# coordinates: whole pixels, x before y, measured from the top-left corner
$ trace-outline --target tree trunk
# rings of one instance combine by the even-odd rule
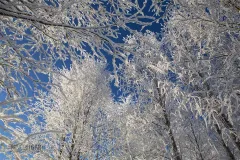
[[[61,139],[62,144],[60,148],[59,155],[58,159],[61,160],[62,157],[61,157],[64,149],[66,137],[64,135]]]
[[[179,160],[181,160],[180,154],[178,150],[174,136],[171,128],[171,124],[169,120],[169,118],[166,112],[164,112],[165,123],[168,128],[169,132],[169,136],[171,139],[171,144],[173,148],[174,159]]]
[[[200,160],[204,160],[201,149],[199,145],[199,141],[197,140],[197,136],[196,135],[193,127],[192,122],[190,122],[191,128],[192,133],[194,137],[194,142],[195,140],[196,144],[199,154],[198,152],[200,159]]]
[[[222,138],[222,132],[218,125],[216,124],[214,125],[216,130],[220,137],[221,141],[222,144],[225,149],[225,150],[227,154],[231,160],[236,160],[233,154],[230,149],[226,144]]]
[[[225,127],[230,131],[230,135],[231,137],[238,149],[240,152],[240,142],[237,136],[235,135],[237,134],[236,131],[234,131],[233,125],[230,123],[225,114],[222,114],[220,119],[221,119],[222,122]]]
[[[162,108],[164,113],[163,112],[164,116],[165,122],[164,122],[168,129],[169,136],[171,140],[171,144],[173,148],[173,152],[174,158],[176,160],[182,160],[182,159],[178,150],[178,148],[176,144],[176,143],[171,127],[170,119],[167,113],[166,114],[165,98],[165,94],[162,95],[159,87],[158,86],[157,79],[155,79],[155,84],[157,89],[158,95],[158,102]]]

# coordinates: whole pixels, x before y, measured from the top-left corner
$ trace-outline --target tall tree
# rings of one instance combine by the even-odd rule
[[[171,68],[171,64],[168,58],[161,50],[161,43],[156,38],[156,34],[149,32],[145,33],[147,34],[129,36],[126,40],[127,46],[129,51],[133,50],[134,51],[139,53],[134,57],[124,69],[125,69],[126,76],[122,80],[122,86],[125,90],[127,94],[131,94],[135,100],[139,107],[137,110],[137,117],[141,119],[141,112],[145,112],[149,114],[145,118],[148,123],[144,125],[147,126],[153,130],[155,130],[155,137],[151,136],[153,139],[152,143],[159,142],[161,136],[161,144],[155,144],[159,147],[154,147],[149,149],[149,151],[153,151],[156,153],[150,152],[153,154],[152,156],[156,155],[165,157],[171,149],[169,156],[168,154],[167,158],[173,158],[179,160],[181,159],[180,151],[177,144],[175,134],[173,128],[175,128],[172,120],[174,120],[174,115],[177,110],[178,102],[176,98],[180,91],[174,87],[173,83],[168,79],[168,73]],[[167,147],[165,153],[163,148]],[[143,154],[143,159],[146,158]],[[145,136],[149,136],[146,133]]]
[[[208,127],[201,116],[195,116],[195,114],[190,111],[181,111],[181,116],[177,118],[176,131],[178,136],[179,135],[177,140],[179,143],[180,148],[183,159],[209,160],[212,159],[228,159],[232,156],[231,160],[235,156],[227,149],[231,149],[227,146],[225,146],[225,144],[223,140],[221,134],[219,137],[219,134],[213,129],[215,128]],[[228,155],[231,154],[230,156]]]
[[[168,45],[171,51],[176,72],[179,76],[181,83],[181,85],[185,87],[185,91],[189,93],[189,99],[192,103],[192,109],[209,121],[206,123],[212,123],[218,133],[222,135],[225,134],[230,135],[233,143],[226,144],[229,139],[227,138],[223,140],[223,144],[229,152],[231,158],[235,149],[239,150],[239,110],[239,57],[239,51],[240,47],[239,38],[240,32],[238,4],[234,1],[181,1],[174,1],[176,7],[172,12],[172,16],[168,22],[165,29],[165,35],[162,42]],[[227,149],[228,145],[237,147],[234,149]]]
[[[35,132],[43,130],[59,130],[63,132],[62,134],[52,134],[52,136],[43,140],[48,141],[45,145],[49,144],[48,148],[52,148],[49,154],[55,159],[71,159],[88,158],[92,159],[107,155],[96,155],[97,149],[94,153],[94,148],[100,149],[100,144],[107,145],[99,141],[106,141],[108,138],[110,142],[113,137],[113,130],[110,130],[110,121],[98,119],[98,122],[95,121],[96,115],[99,111],[99,107],[105,112],[107,107],[114,107],[112,100],[110,89],[108,85],[109,79],[104,72],[104,65],[85,57],[81,62],[80,66],[74,61],[69,71],[67,68],[59,71],[67,77],[71,78],[72,81],[58,75],[53,75],[53,82],[61,86],[62,90],[52,88],[50,93],[48,93],[44,99],[44,101],[42,96],[37,103],[36,110],[36,114],[40,116],[43,120],[43,124],[39,126],[38,121],[33,121],[32,128]],[[108,150],[106,149],[111,148],[105,146],[104,150],[106,150],[108,156],[114,148],[114,145],[108,145],[113,147]],[[102,135],[106,132],[105,136]]]

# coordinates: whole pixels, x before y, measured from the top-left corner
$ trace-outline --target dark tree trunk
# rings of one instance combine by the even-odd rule
[[[165,122],[164,122],[167,127],[170,139],[171,139],[171,144],[173,148],[174,159],[177,160],[182,160],[182,159],[178,150],[178,149],[173,133],[171,127],[170,117],[168,115],[166,111],[165,100],[165,95],[162,95],[159,87],[158,86],[156,78],[155,80],[155,84],[157,89],[158,95],[158,102],[162,108],[164,113],[163,114]]]
[[[169,136],[171,139],[171,144],[173,148],[174,158],[177,160],[181,160],[181,158],[178,150],[174,136],[171,128],[171,124],[168,116],[166,112],[164,112],[165,123],[168,128],[169,132]]]
[[[236,130],[235,132],[232,124],[231,124],[225,114],[222,114],[220,119],[221,119],[223,124],[227,129],[231,131],[230,134],[231,137],[233,141],[237,147],[240,152],[240,142],[237,136],[236,135]]]
[[[222,132],[218,125],[216,124],[214,125],[216,130],[220,137],[221,142],[223,146],[224,147],[227,154],[231,160],[236,160],[233,154],[230,149],[226,144],[222,138]]]
[[[190,121],[191,129],[194,137],[194,141],[195,141],[199,154],[198,152],[200,159],[200,160],[204,160],[201,149],[199,145],[199,141],[197,140],[197,136],[196,135],[193,127],[191,122]]]

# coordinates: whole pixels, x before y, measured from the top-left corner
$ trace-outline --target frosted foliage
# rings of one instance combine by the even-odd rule
[[[237,158],[240,150],[239,135],[239,86],[239,56],[240,50],[239,35],[240,37],[239,22],[240,18],[239,5],[236,0],[218,1],[213,0],[207,1],[201,0],[193,1],[179,1],[175,0],[176,8],[172,12],[172,16],[168,22],[165,31],[162,41],[163,43],[168,44],[173,56],[173,62],[176,72],[179,76],[179,85],[188,96],[186,98],[188,102],[185,109],[189,109],[194,113],[197,118],[199,114],[204,119],[207,125],[211,124],[212,127],[216,132],[221,137],[219,141],[223,145],[228,156],[233,159],[235,151],[236,149],[236,156]]]
[[[161,43],[157,40],[154,34],[154,33],[147,31],[147,33],[137,35],[129,36],[125,39],[126,47],[130,52],[129,54],[133,51],[137,52],[137,53],[132,60],[127,63],[126,64],[126,71],[128,75],[134,77],[137,81],[142,82],[143,82],[145,78],[149,78],[147,76],[152,74],[152,75],[156,73],[160,75],[163,75],[167,73],[168,69],[170,69],[170,64],[167,59],[163,53],[162,54],[160,49]],[[143,73],[145,72],[146,74],[139,74],[140,70]]]
[[[161,47],[161,42],[157,39],[155,34],[151,32],[147,31],[148,32],[142,35],[136,35],[130,36],[125,40],[126,46],[129,50],[135,50],[139,54],[134,55],[133,59],[131,59],[127,65],[123,67],[126,75],[121,81],[126,82],[121,85],[127,93],[131,89],[127,84],[125,88],[125,83],[133,84],[133,88],[136,92],[138,99],[143,99],[138,101],[141,102],[147,99],[149,103],[151,102],[155,103],[155,102],[159,95],[158,94],[164,95],[165,94],[170,96],[168,97],[179,97],[179,99],[183,96],[180,89],[174,86],[173,83],[169,82],[168,75],[169,70],[174,72],[174,68],[172,63],[164,52],[164,51]],[[131,97],[134,98],[134,95]],[[168,100],[171,101],[171,98]]]
[[[15,114],[21,110],[28,111],[27,99],[28,100],[41,95],[39,90],[49,91],[52,85],[51,76],[58,74],[53,68],[60,62],[64,63],[68,60],[80,60],[88,47],[88,53],[99,59],[104,59],[106,62],[105,56],[101,53],[104,51],[113,56],[113,62],[116,82],[116,86],[118,80],[115,59],[119,59],[125,61],[127,58],[124,53],[122,44],[116,43],[116,39],[121,38],[119,35],[121,29],[131,33],[136,31],[125,24],[134,23],[139,25],[144,28],[150,25],[158,19],[152,16],[146,16],[142,11],[147,8],[146,1],[140,4],[137,1],[125,0],[118,1],[92,0],[81,1],[77,0],[62,0],[56,1],[34,0],[2,0],[0,3],[0,15],[1,19],[0,24],[1,31],[0,36],[0,90],[4,100],[1,106],[8,105],[8,109],[1,113],[6,114],[7,110],[14,111]],[[152,8],[158,7],[159,3],[153,3]],[[149,20],[144,22],[142,19]]]
[[[161,47],[161,44],[154,33],[148,31],[144,34],[132,35],[125,39],[126,47],[130,52],[135,51],[139,54],[135,54],[133,58],[123,68],[125,75],[121,80],[122,81],[121,86],[125,94],[131,94],[131,99],[135,102],[135,106],[132,106],[133,110],[127,118],[126,127],[126,138],[127,143],[125,148],[126,152],[126,156],[130,159],[136,159],[134,158],[142,159],[171,158],[179,155],[178,151],[176,147],[176,142],[171,138],[172,136],[174,126],[171,126],[169,122],[173,115],[178,114],[178,105],[180,105],[179,101],[183,95],[181,95],[181,91],[170,82],[167,77],[169,70],[174,71],[171,63]],[[167,145],[171,151],[165,149]]]
[[[135,105],[135,116],[130,116],[126,126],[127,134],[126,157],[131,158],[148,159],[145,150],[148,146],[152,156],[158,153],[158,157],[163,157],[172,158],[180,160],[182,155],[187,159],[196,159],[205,157],[206,159],[219,158],[223,159],[234,157],[233,153],[239,146],[238,133],[237,112],[239,95],[238,94],[238,82],[236,82],[239,74],[236,66],[238,58],[239,42],[239,30],[230,28],[228,32],[228,26],[221,25],[202,20],[203,15],[194,15],[203,12],[206,16],[210,16],[205,9],[201,8],[198,3],[186,2],[178,2],[174,11],[173,9],[172,15],[165,28],[165,33],[160,43],[155,37],[154,33],[148,32],[143,35],[138,34],[129,36],[125,40],[128,56],[133,52],[138,52],[122,68],[125,75],[121,80],[121,86],[126,94],[130,94]],[[193,124],[191,132],[198,132],[197,128],[201,126],[204,130],[201,135],[194,135],[202,138],[194,143],[190,143],[194,139],[193,133],[189,133],[189,128],[183,131],[180,122],[182,121],[184,125],[189,125],[188,120],[185,119],[182,109],[192,114],[187,117],[199,119],[199,114],[206,123],[200,124],[197,119]],[[161,140],[159,145],[162,150],[155,151],[156,146],[152,148],[150,144],[145,146],[142,139],[150,139],[150,136],[154,141]],[[147,126],[156,133],[151,136],[146,134],[143,126]],[[198,155],[192,155],[185,148],[198,147],[198,151],[194,150]],[[215,142],[208,136],[208,131],[216,135],[219,139]],[[169,76],[169,72],[175,73],[178,79],[172,80]],[[189,142],[184,142],[184,134],[191,134],[191,137],[186,139]],[[214,122],[210,131],[208,127],[209,122]],[[222,130],[215,126],[216,122],[220,128],[223,127]],[[137,135],[135,135],[134,130],[139,130]],[[209,150],[212,154],[206,155]],[[220,143],[221,147],[215,147]],[[133,131],[127,129],[134,128]],[[145,133],[141,136],[140,132]],[[202,155],[198,153],[202,151]],[[237,157],[238,153],[234,156]]]
[[[44,124],[41,126],[33,123],[33,130],[37,131],[40,130],[57,130],[63,132],[60,134],[53,134],[52,138],[48,138],[49,144],[54,151],[52,153],[55,158],[63,159],[68,157],[85,156],[89,157],[93,156],[92,150],[93,142],[93,133],[90,126],[94,124],[95,115],[99,107],[103,108],[109,105],[113,107],[109,88],[107,87],[108,78],[104,72],[104,65],[91,59],[85,58],[79,66],[74,60],[70,70],[66,69],[59,70],[64,75],[70,79],[57,75],[53,75],[53,83],[59,85],[61,89],[52,87],[50,92],[44,99],[46,100],[40,99],[37,103],[37,113],[41,115],[44,120]]]
[[[133,100],[132,105],[133,112],[128,111],[126,126],[125,130],[126,134],[125,156],[129,159],[155,159],[151,156],[180,160],[185,159],[233,159],[239,156],[240,145],[239,140],[239,126],[238,122],[239,118],[239,63],[239,13],[238,4],[234,1],[228,1],[228,7],[224,1],[200,1],[174,1],[175,5],[171,12],[171,16],[166,23],[161,41],[158,41],[155,34],[147,31],[145,34],[133,34],[125,38],[125,46],[126,54],[133,57],[124,63],[126,64],[121,66],[121,73],[125,74],[120,79],[120,86],[125,94]],[[155,142],[160,140],[158,146],[154,146]],[[150,140],[145,143],[145,139]]]
[[[145,1],[140,5],[138,1],[124,0],[119,1],[91,0],[82,1],[74,0],[49,1],[41,0],[34,1],[28,0],[17,1],[9,0],[3,0],[0,7],[2,20],[0,23],[2,30],[1,36],[4,37],[2,44],[10,47],[9,50],[22,54],[20,51],[28,52],[32,50],[42,52],[47,50],[41,45],[47,45],[49,54],[54,56],[54,49],[57,50],[59,55],[55,55],[55,56],[59,58],[68,56],[66,49],[73,57],[77,56],[72,49],[83,50],[85,45],[89,46],[93,54],[102,58],[104,58],[100,50],[104,50],[116,58],[124,59],[126,58],[122,52],[123,46],[113,40],[119,38],[120,29],[123,29],[130,32],[130,33],[136,31],[125,24],[134,23],[139,25],[144,28],[159,20],[159,18],[144,15],[143,10],[148,8]],[[160,8],[161,4],[153,2],[150,9],[156,7]],[[24,42],[24,44],[15,44],[16,39]],[[143,19],[148,20],[148,22],[141,20]],[[158,10],[159,13],[161,9]]]
[[[146,2],[141,8],[137,1],[134,2],[129,0],[119,1],[99,1],[91,0],[83,1],[71,0],[52,1],[38,0],[34,1],[30,0],[23,0],[19,1],[9,0],[3,0],[0,4],[0,14],[1,18],[0,25],[1,30],[0,35],[1,39],[0,44],[0,48],[1,52],[0,57],[1,78],[0,85],[2,94],[7,94],[6,99],[10,99],[14,96],[21,97],[27,97],[31,95],[38,96],[38,87],[47,90],[51,84],[49,83],[50,74],[55,74],[53,67],[60,61],[65,62],[66,59],[80,59],[79,53],[84,53],[87,45],[89,52],[102,60],[106,57],[101,53],[103,50],[109,54],[113,55],[113,65],[116,69],[115,58],[123,60],[127,57],[123,53],[123,48],[121,44],[115,43],[114,39],[119,38],[119,30],[122,29],[131,32],[135,31],[125,24],[130,23],[135,23],[145,27],[152,24],[156,18],[149,16],[145,16],[142,10],[146,8]],[[48,80],[48,82],[44,82],[38,77],[43,74]],[[137,17],[150,20],[152,22],[143,22]],[[128,13],[133,11],[131,17]],[[158,5],[154,3],[153,6]]]
[[[239,59],[240,44],[239,39],[240,32],[239,31],[239,6],[237,2],[233,0],[227,1],[176,1],[176,4],[179,4],[179,8],[172,12],[172,18],[169,20],[166,32],[165,41],[172,43],[172,50],[174,57],[174,62],[180,79],[192,94],[192,97],[195,98],[202,110],[211,117],[216,113],[223,113],[228,115],[230,121],[232,121],[231,117],[239,110]]]
[[[137,116],[134,114],[127,116],[127,121],[126,126],[127,128],[126,133],[126,144],[125,149],[128,154],[124,155],[127,157],[131,157],[133,159],[152,159],[156,158],[161,157],[162,151],[163,153],[162,141],[161,137],[157,137],[160,139],[156,139],[156,133],[152,127],[150,127],[151,125],[151,121],[147,119],[146,120],[147,116],[146,115],[142,115],[142,117]]]
[[[178,143],[179,141],[179,146],[181,150],[181,153],[185,160],[186,159],[203,159],[210,160],[215,159],[213,160],[222,159],[227,159],[229,158],[224,156],[226,156],[224,149],[221,145],[217,145],[215,144],[219,143],[218,139],[213,140],[209,135],[217,137],[215,133],[211,130],[210,130],[205,126],[204,121],[199,120],[198,116],[197,118],[191,116],[191,112],[182,112],[182,119],[178,118],[178,120],[175,124],[177,128],[177,129],[173,130],[176,132],[177,138]]]

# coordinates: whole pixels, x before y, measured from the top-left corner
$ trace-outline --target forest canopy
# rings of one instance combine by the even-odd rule
[[[14,159],[19,160],[26,159],[93,160],[97,159],[142,160],[158,160],[162,159],[187,160],[238,160],[240,156],[240,45],[240,4],[238,0],[83,0],[0,0],[0,7],[0,145],[0,159]]]

